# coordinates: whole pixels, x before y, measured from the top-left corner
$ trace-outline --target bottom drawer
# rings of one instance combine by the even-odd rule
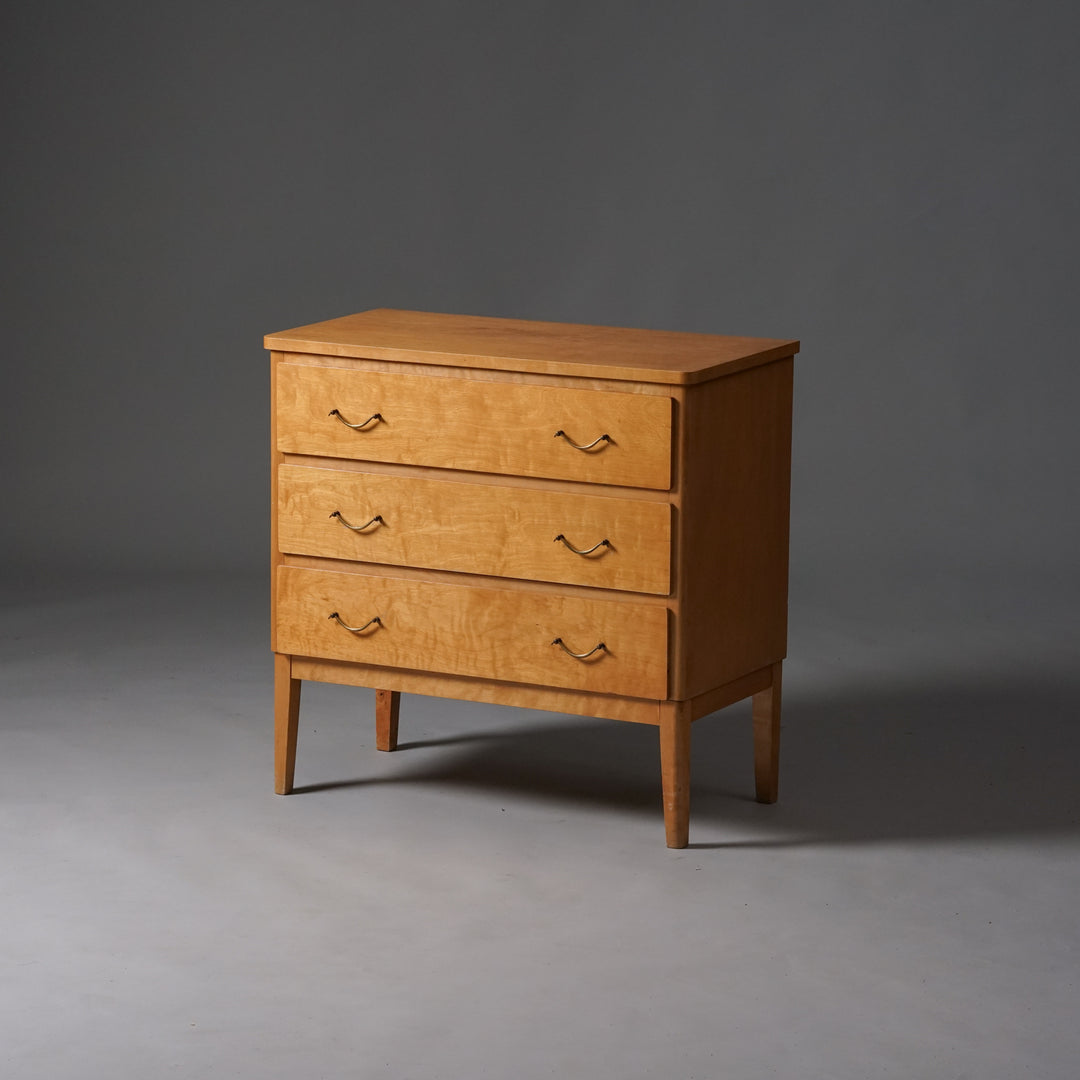
[[[667,698],[667,609],[660,605],[592,599],[530,591],[489,588],[280,566],[277,579],[277,651],[289,654],[657,699]],[[603,641],[604,647],[582,660],[567,654],[556,638],[571,652],[586,653]]]

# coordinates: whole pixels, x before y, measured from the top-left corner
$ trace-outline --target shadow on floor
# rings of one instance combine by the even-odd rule
[[[815,843],[1080,834],[1080,698],[1075,687],[1032,682],[995,685],[986,679],[977,685],[961,683],[921,687],[880,687],[805,699],[789,693],[785,705],[779,804],[764,807],[754,802],[749,708],[746,702],[695,723],[693,731],[692,835],[695,847],[782,846]],[[568,804],[601,804],[640,814],[660,814],[659,772],[656,730],[647,726],[577,718],[552,718],[545,722],[401,743],[391,775],[308,785],[295,791],[310,793],[358,785],[438,783],[512,793]],[[408,735],[408,697],[402,707],[402,735]],[[717,832],[726,839],[702,843]]]

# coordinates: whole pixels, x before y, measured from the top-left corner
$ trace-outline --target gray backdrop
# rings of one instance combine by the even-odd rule
[[[798,338],[792,550],[793,596],[824,598],[854,583],[865,598],[884,580],[1069,582],[1077,543],[1077,367],[1073,352],[1080,175],[1076,5],[1039,3],[516,3],[19,5],[5,9],[2,172],[4,351],[2,446],[6,486],[0,540],[5,568],[263,571],[267,560],[268,450],[266,332],[377,306]]]
[[[1075,1079],[1080,1043],[1076,1014],[1080,804],[1076,363],[1072,355],[1080,190],[1078,4],[827,3],[167,4],[7,4],[2,13],[0,557],[0,1071],[4,1077],[62,1080],[152,1076],[321,1077],[734,1077]],[[372,693],[306,683],[294,797],[272,795],[268,594],[269,468],[266,333],[378,305],[797,338],[791,621],[780,803],[753,803],[749,706],[695,726],[691,848],[663,848],[654,732],[645,727],[406,695],[400,754],[374,751]]]

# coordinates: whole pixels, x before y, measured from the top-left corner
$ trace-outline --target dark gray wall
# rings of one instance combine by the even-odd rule
[[[1076,5],[1039,3],[516,3],[8,5],[4,16],[2,226],[4,508],[0,536],[5,566],[263,569],[267,555],[268,486],[265,333],[377,305],[798,338],[792,582],[805,589],[891,574],[1068,574],[1078,545],[1075,332],[1080,174]]]

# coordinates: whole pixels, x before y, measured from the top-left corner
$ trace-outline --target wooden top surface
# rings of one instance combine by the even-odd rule
[[[799,341],[633,329],[383,309],[372,310],[265,336],[264,343],[269,350],[533,373],[676,384],[701,382],[799,352]]]

